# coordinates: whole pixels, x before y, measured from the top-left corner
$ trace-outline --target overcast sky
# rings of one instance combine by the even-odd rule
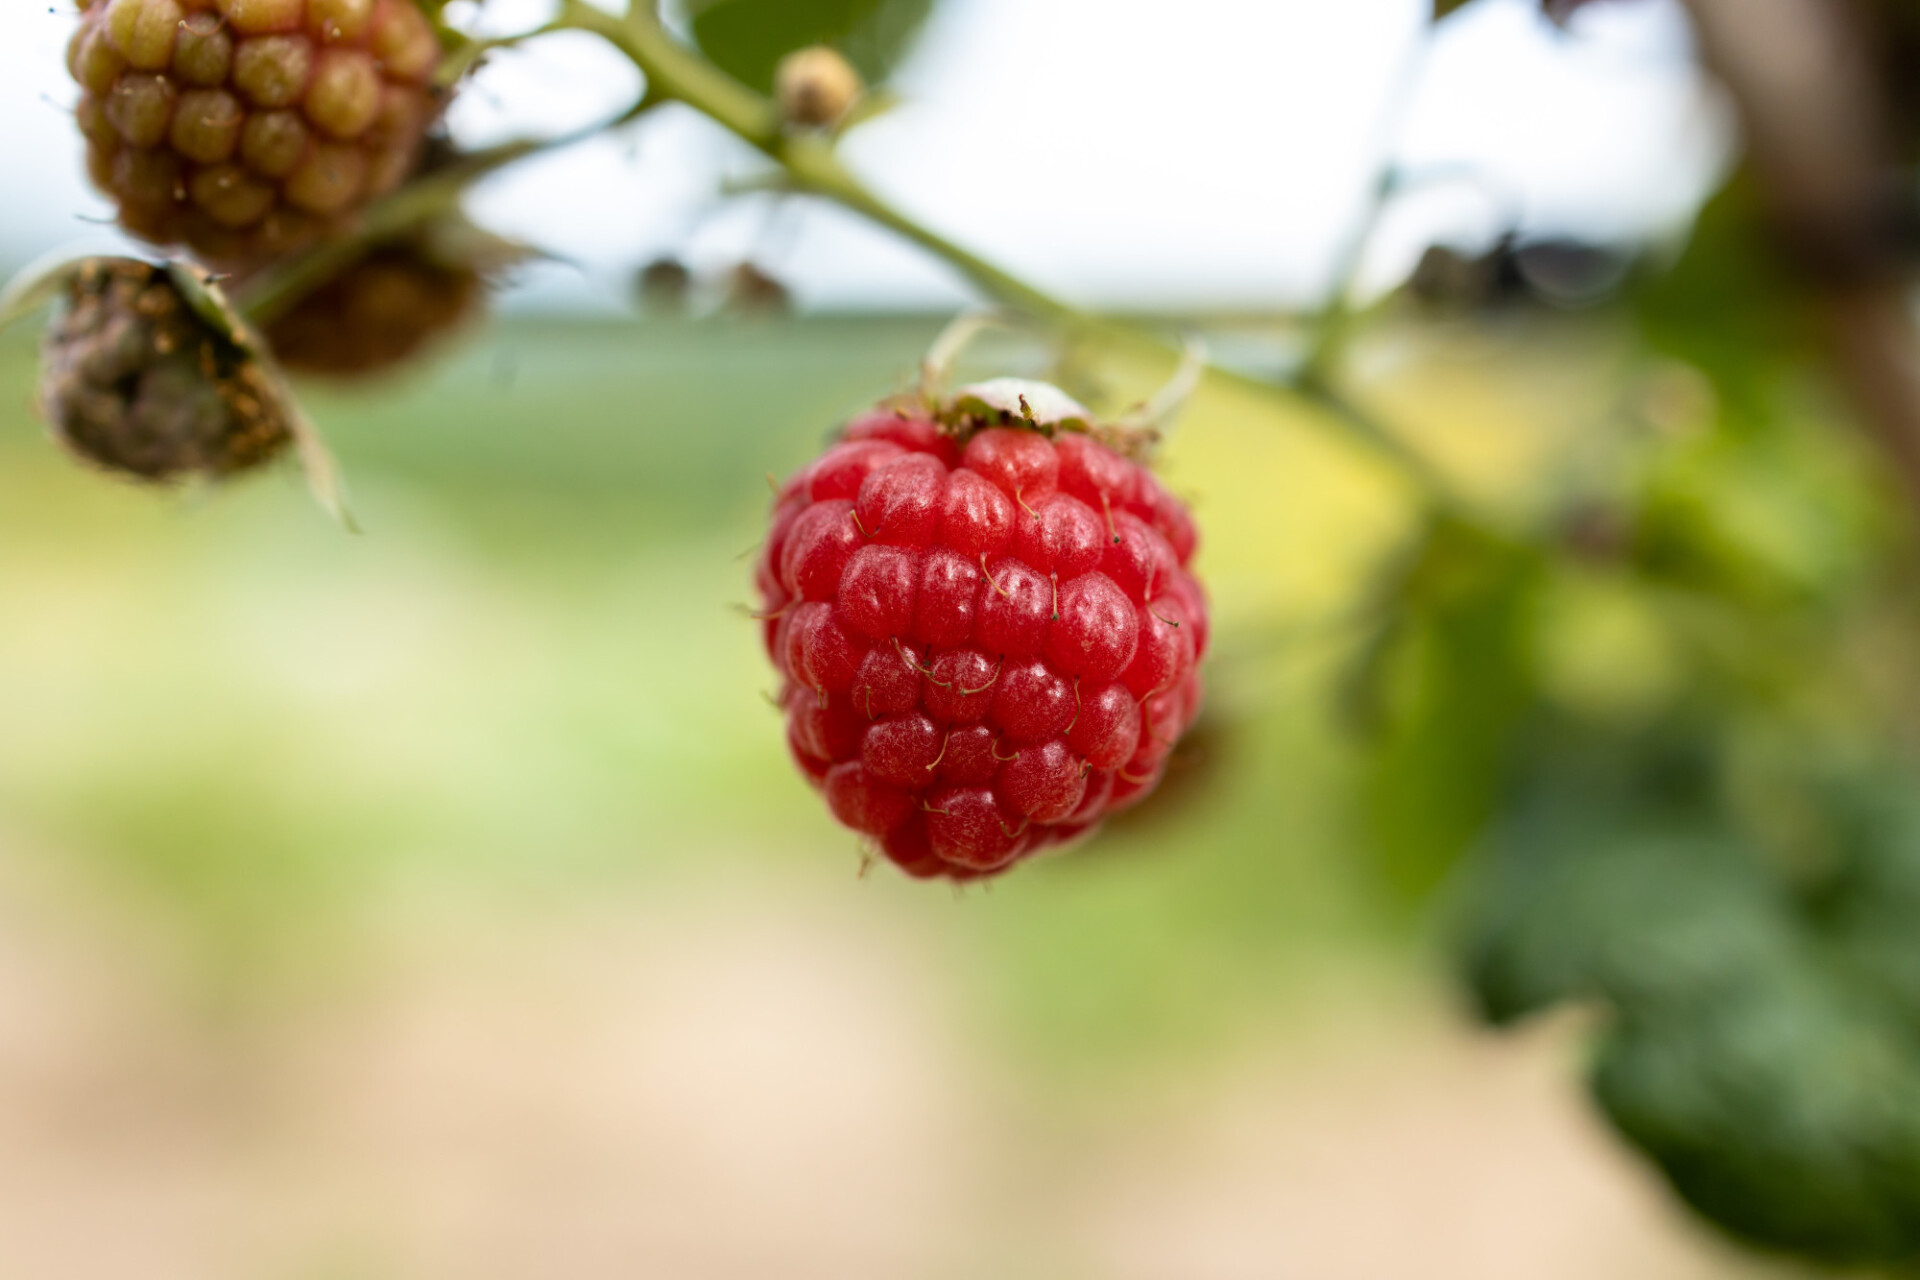
[[[1396,202],[1370,247],[1366,277],[1377,285],[1402,275],[1429,239],[1482,240],[1507,223],[1605,238],[1668,234],[1682,228],[1728,151],[1727,113],[1692,70],[1683,23],[1668,0],[1593,5],[1565,35],[1538,18],[1533,0],[1477,0],[1417,56],[1427,0],[945,0],[898,83],[906,104],[848,139],[848,160],[891,200],[991,258],[1079,301],[1112,306],[1297,306],[1320,293],[1384,153],[1427,180]],[[634,266],[669,251],[711,269],[753,253],[815,306],[950,306],[966,296],[949,271],[848,216],[803,202],[711,201],[720,177],[754,172],[754,158],[692,113],[670,107],[623,139],[584,144],[491,181],[470,202],[483,222],[534,241],[578,265],[538,270],[521,286],[524,303],[622,307]],[[85,185],[77,136],[59,117],[74,97],[61,57],[73,15],[54,0],[11,0],[0,15],[0,118],[13,122],[0,152],[0,257],[15,263],[78,239],[111,240],[96,222],[108,209]],[[456,136],[472,143],[575,125],[624,107],[638,82],[630,67],[585,37],[564,36],[500,55],[452,109]],[[551,0],[487,0],[483,21],[505,29],[537,24]]]

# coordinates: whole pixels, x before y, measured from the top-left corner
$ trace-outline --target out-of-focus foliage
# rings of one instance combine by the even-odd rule
[[[934,0],[698,0],[690,6],[693,33],[703,52],[715,63],[760,92],[772,91],[776,66],[787,53],[810,45],[829,45],[845,55],[869,86],[883,82],[909,48],[932,9]]]
[[[1365,653],[1352,709],[1379,731],[1378,743],[1365,784],[1364,807],[1371,837],[1395,889],[1410,897],[1429,892],[1491,816],[1504,769],[1507,739],[1528,698],[1523,624],[1539,566],[1526,550],[1492,540],[1479,531],[1441,517],[1424,536],[1392,591],[1402,610]]]
[[[1767,251],[1758,200],[1751,179],[1740,175],[1712,198],[1699,214],[1686,251],[1669,270],[1644,272],[1628,296],[1633,318],[1643,339],[1653,348],[1689,364],[1710,379],[1732,426],[1748,425],[1770,414],[1769,391],[1783,375],[1804,367],[1813,341],[1783,265]]]
[[[1488,1018],[1503,1023],[1564,999],[1601,999],[1612,1016],[1592,1073],[1595,1096],[1620,1130],[1655,1158],[1687,1201],[1747,1238],[1840,1262],[1899,1261],[1920,1253],[1920,934],[1911,925],[1920,904],[1920,811],[1899,775],[1816,785],[1797,795],[1805,822],[1786,839],[1779,828],[1740,822],[1710,744],[1669,741],[1601,742],[1575,738],[1588,767],[1559,758],[1541,776],[1495,841],[1477,886],[1466,948],[1471,985]]]
[[[1913,799],[1920,653],[1910,512],[1824,364],[1819,304],[1782,252],[1757,184],[1742,170],[1707,204],[1678,258],[1640,254],[1618,279],[1609,321],[1626,339],[1619,403],[1544,476],[1531,516],[1464,530],[1456,517],[1438,518],[1379,579],[1386,620],[1351,668],[1350,702],[1372,734],[1361,809],[1381,878],[1404,893],[1450,883],[1464,972],[1482,1014],[1502,1025],[1568,1000],[1603,1010],[1591,1090],[1616,1130],[1655,1161],[1687,1203],[1744,1240],[1828,1262],[1912,1265],[1920,1251],[1920,802]],[[1433,254],[1408,289],[1422,318],[1450,308],[1497,327],[1527,305],[1531,323],[1550,323],[1549,297],[1527,286],[1509,237],[1483,255]]]

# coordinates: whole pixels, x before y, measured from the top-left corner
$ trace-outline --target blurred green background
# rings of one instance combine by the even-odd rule
[[[939,320],[876,316],[773,323],[507,320],[408,382],[347,398],[312,390],[308,402],[346,467],[363,536],[331,526],[288,472],[217,493],[153,494],[96,477],[60,456],[31,418],[32,345],[16,332],[0,352],[0,874],[5,877],[0,1052],[0,1234],[37,1275],[261,1275],[1354,1275],[1715,1275],[1751,1269],[1678,1214],[1565,1087],[1579,1019],[1495,1043],[1470,1036],[1435,971],[1430,923],[1384,889],[1350,804],[1367,756],[1324,696],[1369,630],[1353,620],[1370,573],[1411,529],[1401,485],[1311,417],[1250,394],[1204,393],[1172,436],[1163,471],[1205,524],[1200,566],[1218,613],[1210,715],[1158,801],[1086,848],[961,893],[873,870],[787,762],[756,629],[741,613],[767,489],[852,411],[905,383]],[[1512,327],[1379,344],[1414,423],[1491,509],[1522,510],[1558,440],[1544,410],[1612,377],[1620,347],[1598,325]],[[1042,354],[1006,340],[973,353],[981,367],[1039,369]],[[1100,373],[1118,404],[1165,372],[1108,365]]]
[[[766,482],[807,460],[838,421],[904,382],[940,321],[876,317],[775,324],[509,321],[420,379],[357,397],[308,396],[348,471],[361,538],[330,526],[289,475],[221,494],[160,496],[107,483],[69,464],[22,411],[8,424],[7,475],[5,812],[21,833],[97,865],[177,917],[223,978],[247,986],[351,919],[368,897],[424,876],[490,892],[566,895],[677,878],[741,875],[833,884],[860,872],[855,840],[834,825],[786,760],[757,629],[746,617],[749,555],[765,522]],[[1343,754],[1306,691],[1343,638],[1336,617],[1367,565],[1404,525],[1391,484],[1307,429],[1225,400],[1205,405],[1167,454],[1167,473],[1209,521],[1204,571],[1218,599],[1228,695],[1210,737],[1234,748],[1195,751],[1171,812],[1035,872],[1025,892],[929,893],[878,874],[859,891],[979,947],[982,988],[1053,1051],[1150,1047],[1274,988],[1272,966],[1378,938],[1348,868],[1328,858]],[[31,402],[30,347],[8,344],[5,394],[16,407]],[[1300,640],[1267,654],[1267,634],[1293,630]]]
[[[497,319],[401,379],[353,392],[301,387],[344,466],[363,533],[336,527],[288,470],[218,489],[135,489],[62,458],[35,422],[33,335],[0,334],[0,1278],[997,1277],[1210,1280],[1911,1274],[1920,1256],[1920,59],[1912,0],[1780,0],[1803,23],[1754,23],[1738,0],[1379,0],[1377,7],[1225,3],[1190,22],[992,0],[687,0],[681,52],[764,88],[797,43],[836,44],[900,112],[850,116],[848,166],[799,184],[868,212],[787,198],[808,144],[746,126],[751,159],[695,119],[742,90],[650,62],[669,37],[641,7],[631,65],[576,30],[497,50],[447,128],[461,146],[608,117],[639,94],[638,70],[685,98],[629,135],[545,155],[471,191],[473,216],[554,256],[522,267]],[[1063,324],[969,346],[960,374],[1050,376],[1112,420],[1168,378],[1179,338],[1203,333],[1217,361],[1155,465],[1204,534],[1196,568],[1212,594],[1207,714],[1172,759],[1166,785],[1082,848],[960,892],[870,867],[786,759],[748,571],[768,497],[848,416],[909,385],[964,277]],[[39,195],[0,212],[0,257],[42,249],[87,198],[66,123],[21,131],[10,170]],[[71,102],[58,51],[71,15],[36,7],[0,45],[0,100]],[[527,34],[552,15],[536,0],[446,6],[449,45],[485,32]],[[988,259],[1040,278],[1119,323],[1073,323],[1071,308],[941,248],[917,212]]]

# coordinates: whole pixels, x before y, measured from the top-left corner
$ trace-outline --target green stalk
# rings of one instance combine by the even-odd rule
[[[682,102],[717,122],[780,166],[790,189],[828,199],[917,245],[952,266],[986,294],[1031,317],[1068,331],[1178,359],[1179,347],[1141,327],[1087,313],[1022,280],[918,222],[868,188],[842,163],[827,138],[785,130],[776,106],[671,36],[645,0],[634,0],[626,16],[611,15],[580,0],[564,0],[552,28],[581,30],[599,36],[627,56],[647,79],[649,97]],[[1399,472],[1432,508],[1457,511],[1458,503],[1431,464],[1336,391],[1317,368],[1290,382],[1271,381],[1213,366],[1208,373],[1224,384],[1270,396],[1279,395],[1329,421]]]
[[[256,328],[270,325],[307,295],[353,264],[368,247],[418,228],[449,211],[475,179],[552,145],[544,142],[521,141],[470,154],[454,164],[412,182],[371,208],[351,235],[330,241],[272,266],[235,291],[235,303]]]

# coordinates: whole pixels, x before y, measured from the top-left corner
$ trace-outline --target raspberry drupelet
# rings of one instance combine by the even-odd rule
[[[1017,412],[992,411],[963,390],[948,409],[885,406],[849,424],[839,441],[780,487],[756,575],[769,656],[785,681],[781,696],[793,757],[841,822],[873,839],[888,859],[916,878],[977,879],[1080,837],[1157,786],[1170,750],[1198,714],[1208,623],[1205,596],[1188,568],[1197,538],[1191,515],[1145,468],[1087,431],[1085,418],[1036,425],[1023,399]],[[1044,383],[1026,385],[1034,399],[1072,404]]]
[[[243,273],[316,241],[369,201],[394,189],[411,173],[440,102],[431,80],[441,58],[437,36],[413,0],[82,0],[82,18],[68,50],[68,68],[84,91],[76,111],[94,184],[115,200],[123,227],[158,246],[186,245],[212,266]]]

